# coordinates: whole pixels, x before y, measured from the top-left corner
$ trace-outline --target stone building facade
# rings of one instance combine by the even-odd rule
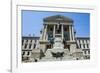
[[[90,41],[89,37],[75,37],[75,32],[76,34],[73,23],[75,22],[71,19],[67,17],[65,17],[61,15],[57,15],[53,16],[47,17],[43,19],[43,24],[44,28],[41,28],[43,29],[39,32],[41,33],[40,37],[36,37],[28,36],[27,37],[23,36],[22,39],[22,61],[25,62],[29,62],[46,61],[63,60],[77,60],[90,59]]]

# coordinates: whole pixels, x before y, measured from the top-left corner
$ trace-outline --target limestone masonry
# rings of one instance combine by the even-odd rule
[[[75,32],[76,34],[74,27],[76,25],[73,26],[74,21],[71,19],[67,17],[65,17],[61,15],[56,15],[54,16],[47,17],[43,19],[43,24],[44,28],[42,28],[41,32],[40,30],[41,35],[39,37],[29,36],[22,36],[22,62],[33,62],[50,61],[59,61],[63,60],[61,61],[74,60],[85,60],[90,59],[90,38],[88,37],[75,37]]]

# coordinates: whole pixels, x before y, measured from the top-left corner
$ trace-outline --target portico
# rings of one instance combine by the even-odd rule
[[[59,24],[45,24],[44,29],[42,32],[44,32],[40,35],[43,35],[40,37],[43,37],[42,40],[47,40],[49,33],[51,33],[52,38],[54,38],[58,35],[59,36],[61,36],[62,40],[65,39],[69,41],[74,41],[75,40],[75,36],[74,32],[73,25],[69,24],[71,25],[61,23]],[[45,36],[46,35],[48,36]],[[67,35],[68,35],[68,36],[67,37]]]
[[[52,16],[44,18],[43,23],[44,27],[41,33],[40,42],[40,47],[42,45],[41,49],[45,52],[48,48],[47,46],[50,46],[48,47],[52,49],[54,44],[54,41],[56,37],[60,37],[63,42],[64,46],[64,49],[69,49],[72,53],[74,49],[74,45],[76,48],[75,43],[75,36],[73,24],[73,20],[69,18],[59,15],[54,15],[56,16]]]

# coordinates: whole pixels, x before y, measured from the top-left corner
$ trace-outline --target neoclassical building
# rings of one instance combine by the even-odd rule
[[[23,36],[22,39],[22,61],[25,62],[35,62],[40,61],[38,62],[43,61],[50,61],[67,60],[79,60],[90,59],[90,38],[88,37],[75,37],[75,32],[76,34],[74,27],[76,25],[73,25],[74,21],[71,19],[67,17],[60,15],[57,15],[53,16],[47,17],[43,19],[43,26],[44,26],[40,32],[42,34],[38,37],[30,36]]]

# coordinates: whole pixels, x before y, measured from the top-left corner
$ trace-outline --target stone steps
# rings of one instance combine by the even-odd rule
[[[70,56],[70,54],[69,50],[65,49],[64,50],[64,57],[60,58],[58,58],[52,57],[51,50],[52,49],[48,49],[45,54],[45,58],[44,56],[40,61],[62,61],[63,60],[64,61],[69,60],[73,60],[73,58],[74,57]]]

